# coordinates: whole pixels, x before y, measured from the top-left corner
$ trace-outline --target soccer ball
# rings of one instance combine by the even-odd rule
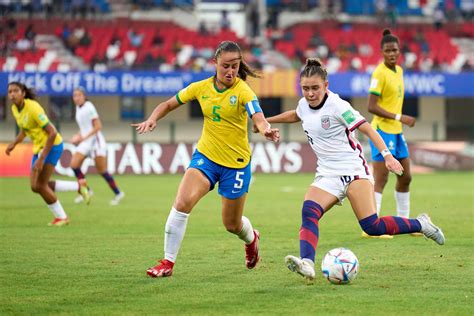
[[[323,258],[321,266],[322,272],[325,277],[330,282],[334,284],[346,284],[354,280],[357,275],[359,268],[359,263],[357,258],[351,250],[342,247],[330,250]]]

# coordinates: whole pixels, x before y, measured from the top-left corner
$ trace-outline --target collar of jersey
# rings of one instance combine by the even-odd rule
[[[395,73],[397,73],[397,65],[395,65],[395,67],[396,68],[392,69],[389,67],[384,63],[383,63],[386,68],[391,71]]]
[[[313,107],[308,103],[309,108],[313,110],[317,110],[321,109],[324,105],[326,101],[328,98],[328,93],[326,93],[324,98],[323,100],[318,106],[314,107]]]
[[[222,90],[219,89],[216,84],[216,80],[217,80],[215,76],[213,78],[213,85],[215,89],[218,93],[222,93],[231,88],[237,83],[237,77],[236,80],[232,86],[231,87],[227,87]]]

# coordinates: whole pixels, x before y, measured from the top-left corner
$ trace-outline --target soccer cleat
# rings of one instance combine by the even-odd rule
[[[52,222],[48,223],[48,226],[54,226],[59,227],[64,226],[69,224],[69,219],[67,218],[63,219],[59,218],[55,218]]]
[[[305,279],[312,280],[315,278],[314,264],[310,264],[310,260],[303,260],[297,257],[290,255],[289,255],[285,257],[285,262],[289,270],[297,273],[304,277]]]
[[[86,204],[90,204],[90,197],[89,190],[87,186],[87,183],[85,179],[78,179],[79,187],[78,193],[82,196],[83,200]]]
[[[121,200],[125,197],[125,194],[121,191],[119,194],[115,195],[115,197],[110,201],[110,205],[114,205],[114,206],[119,204]]]
[[[383,235],[369,235],[364,231],[362,231],[362,234],[361,234],[363,238],[371,238],[388,239],[393,239],[393,237],[394,236],[385,234]]]
[[[260,259],[259,254],[259,241],[260,235],[258,231],[254,229],[254,239],[251,243],[247,245],[246,243],[245,247],[246,259],[246,266],[248,269],[252,269],[256,266]]]
[[[433,240],[440,245],[443,245],[445,242],[445,238],[443,233],[441,229],[432,223],[431,219],[430,218],[427,214],[421,214],[415,218],[420,222],[421,228],[421,232],[425,237]]]
[[[78,195],[74,200],[74,203],[78,204],[83,202],[84,200],[83,196],[82,195]],[[90,189],[88,189],[88,193],[90,198],[94,195],[94,192]]]
[[[162,259],[159,264],[153,267],[146,270],[146,272],[149,276],[154,278],[159,277],[168,277],[172,275],[174,263],[166,259]]]

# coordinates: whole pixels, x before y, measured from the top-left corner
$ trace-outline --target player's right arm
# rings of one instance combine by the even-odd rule
[[[136,127],[136,131],[141,134],[153,131],[157,125],[157,121],[166,116],[170,112],[174,110],[180,106],[180,104],[175,96],[174,96],[167,100],[168,101],[163,102],[156,106],[152,113],[147,120],[140,123],[131,124],[131,126]]]
[[[300,120],[296,113],[296,110],[290,110],[277,115],[267,118],[268,123],[292,123],[299,122]]]
[[[368,111],[373,114],[377,115],[377,116],[395,120],[397,119],[397,114],[389,112],[382,108],[378,103],[379,96],[375,94],[371,93],[369,93],[368,104]],[[413,127],[415,124],[416,120],[414,117],[407,115],[401,114],[399,119],[401,123],[408,125],[409,127]]]
[[[18,134],[13,142],[8,145],[5,151],[6,155],[9,155],[11,151],[13,151],[17,144],[21,143],[24,139],[26,136],[25,132],[22,130],[20,130],[19,134]]]

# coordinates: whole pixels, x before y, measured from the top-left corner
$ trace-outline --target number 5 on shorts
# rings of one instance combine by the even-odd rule
[[[244,175],[244,172],[236,172],[236,179],[235,177],[236,183],[234,183],[234,188],[237,189],[241,189],[243,186],[243,182],[244,180],[240,177]]]

